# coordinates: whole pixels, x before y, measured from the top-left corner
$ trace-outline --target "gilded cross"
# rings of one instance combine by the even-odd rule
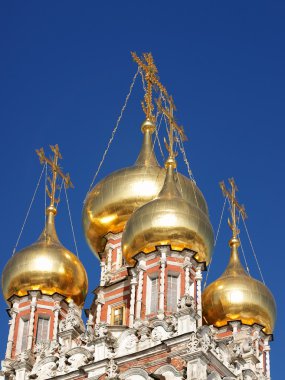
[[[157,75],[158,71],[151,53],[143,53],[142,58],[139,58],[135,52],[131,52],[133,59],[138,65],[142,72],[145,80],[147,84],[145,91],[144,101],[142,103],[142,107],[147,119],[155,123],[155,117],[153,113],[154,108],[152,100],[153,88],[158,88],[164,96],[168,96],[165,87],[161,84]]]
[[[48,176],[47,180],[49,181],[50,189],[46,184],[46,191],[50,199],[50,207],[55,209],[55,205],[59,203],[59,198],[54,197],[58,188],[57,181],[58,176],[61,177],[64,182],[66,188],[73,187],[69,174],[64,174],[61,169],[58,163],[59,159],[63,159],[60,152],[57,144],[54,146],[50,145],[50,148],[53,153],[53,158],[46,157],[45,153],[43,148],[35,151],[39,157],[41,164],[45,164],[50,166],[52,173],[52,177]]]
[[[162,102],[160,97],[157,101],[157,106],[159,111],[165,115],[169,122],[169,130],[167,131],[168,135],[168,144],[165,140],[165,144],[167,149],[169,153],[169,158],[173,159],[178,155],[174,151],[173,147],[174,143],[174,130],[177,132],[181,139],[183,141],[187,140],[183,127],[178,125],[175,120],[174,116],[174,112],[176,109],[172,96],[167,96],[167,98],[168,106],[162,106]]]
[[[228,180],[229,182],[232,190],[228,190],[225,185],[224,181],[220,182],[220,187],[222,191],[224,196],[227,197],[230,203],[230,209],[231,217],[232,221],[228,220],[228,223],[233,233],[233,237],[236,239],[239,233],[239,230],[237,226],[237,218],[236,211],[238,210],[244,220],[247,216],[245,210],[244,205],[239,204],[236,198],[236,193],[238,190],[233,177]]]

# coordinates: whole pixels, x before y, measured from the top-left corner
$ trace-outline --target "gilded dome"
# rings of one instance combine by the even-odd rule
[[[202,295],[203,311],[203,317],[206,324],[213,325],[220,327],[226,325],[228,322],[238,320],[245,324],[251,325],[255,323],[264,327],[264,332],[270,334],[273,332],[276,316],[276,306],[274,298],[269,289],[261,282],[249,276],[245,271],[240,261],[238,252],[239,240],[233,237],[230,242],[231,250],[230,260],[228,266],[222,276],[208,286],[204,291]]]
[[[142,147],[136,163],[130,167],[121,169],[112,173],[99,182],[90,192],[87,197],[83,210],[83,226],[86,239],[92,251],[97,255],[104,250],[106,241],[104,237],[108,232],[117,233],[122,232],[128,220],[135,210],[152,200],[157,196],[163,186],[165,175],[165,169],[160,167],[157,162],[153,149],[152,140],[151,136],[155,127],[150,121],[145,121],[142,126],[142,131],[144,135]],[[208,216],[208,210],[207,205],[201,192],[193,181],[181,174],[175,175],[175,180],[183,198],[190,202],[194,203]]]
[[[39,290],[44,294],[50,295],[58,293],[66,297],[68,301],[72,300],[79,306],[83,306],[84,301],[88,290],[88,281],[86,272],[82,264],[78,258],[61,244],[57,236],[54,224],[55,209],[49,208],[46,228],[36,242],[18,252],[9,260],[4,269],[2,276],[2,286],[4,298],[7,300],[13,295],[22,296],[27,295],[27,292],[33,290]]]
[[[202,209],[198,207],[194,201],[190,202],[183,198],[176,185],[174,179],[174,171],[175,165],[168,163],[164,184],[161,191],[156,198],[136,210],[127,222],[122,238],[122,247],[123,253],[127,261],[132,264],[134,256],[140,252],[148,253],[154,251],[158,245],[171,245],[172,249],[182,251],[185,247],[197,252],[196,257],[199,261],[210,261],[213,244],[213,231],[207,214]]]
[[[122,232],[127,221],[130,215],[139,207],[155,197],[161,189],[161,183],[163,179],[163,173],[157,162],[156,158],[153,151],[151,135],[154,130],[154,125],[150,122],[146,121],[142,126],[144,137],[142,148],[138,158],[134,166],[121,169],[109,175],[102,180],[91,190],[86,199],[83,210],[83,226],[86,239],[92,251],[97,255],[104,250],[106,241],[104,237],[108,232],[117,233]]]

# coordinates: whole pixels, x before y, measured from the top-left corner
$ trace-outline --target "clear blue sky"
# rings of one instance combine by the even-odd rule
[[[63,166],[71,175],[76,188],[68,192],[81,259],[87,268],[91,292],[98,284],[99,265],[85,243],[81,226],[81,213],[83,200],[99,163],[120,111],[136,68],[130,57],[131,49],[138,52],[151,51],[155,57],[162,81],[173,95],[178,109],[177,118],[184,126],[189,139],[186,148],[194,175],[208,202],[213,226],[217,227],[223,201],[218,184],[219,180],[234,176],[239,187],[239,200],[245,204],[249,218],[247,223],[267,284],[275,295],[278,307],[278,317],[272,349],[272,378],[282,380],[284,344],[284,329],[281,322],[285,320],[284,295],[284,187],[285,181],[284,154],[285,52],[284,48],[285,26],[285,1],[228,1],[120,1],[104,2],[94,1],[26,2],[18,1],[0,2],[0,59],[1,191],[1,269],[10,257],[41,170],[34,149],[58,143],[64,157]],[[143,118],[140,103],[142,91],[138,82],[113,144],[97,179],[118,168],[132,164],[136,158],[141,138],[139,126]],[[41,187],[20,243],[19,248],[31,243],[37,238],[43,226],[44,214],[43,187]],[[213,281],[223,270],[227,261],[229,232],[224,219],[209,278]],[[62,202],[58,219],[58,232],[63,243],[74,251],[66,204]],[[0,352],[3,359],[7,336],[8,319],[5,311],[5,302],[1,300],[1,335]],[[258,274],[245,234],[241,234],[252,274]],[[183,161],[179,167],[185,172]],[[86,308],[92,299],[89,295]]]

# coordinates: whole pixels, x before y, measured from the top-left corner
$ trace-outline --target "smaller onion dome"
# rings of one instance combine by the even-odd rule
[[[160,192],[156,198],[136,210],[132,215],[128,221],[122,236],[122,250],[125,258],[130,264],[134,263],[134,256],[140,252],[149,253],[155,250],[158,245],[171,245],[172,249],[182,251],[185,247],[197,252],[196,258],[200,261],[210,261],[213,244],[213,231],[207,214],[195,205],[195,202],[191,203],[184,199],[177,188],[174,178],[174,170],[176,166],[174,159],[169,158],[166,163],[166,174],[164,184]]]
[[[88,281],[86,271],[80,260],[60,243],[55,229],[54,220],[56,209],[50,205],[47,211],[47,220],[45,229],[36,242],[18,252],[9,260],[4,269],[2,276],[2,286],[4,298],[8,301],[10,297],[14,295],[21,296],[27,295],[27,292],[33,290],[40,290],[43,294],[50,295],[58,293],[66,297],[67,301],[73,300],[79,306],[83,306],[84,301],[88,290]]]
[[[248,275],[245,271],[240,261],[238,252],[239,240],[234,236],[229,243],[231,250],[231,254],[229,263],[225,271],[222,276],[208,286],[204,291],[202,295],[203,311],[203,317],[206,324],[220,327],[225,325],[231,321],[239,320],[244,324],[252,325],[256,323],[262,326],[265,333],[271,334],[273,332],[276,316],[276,306],[274,298],[271,292],[264,284]]]

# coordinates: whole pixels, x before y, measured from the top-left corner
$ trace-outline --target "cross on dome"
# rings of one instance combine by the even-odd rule
[[[49,165],[52,171],[52,178],[48,176],[48,181],[50,185],[50,189],[46,185],[46,191],[50,199],[50,205],[47,209],[56,213],[55,204],[59,203],[60,199],[55,197],[56,191],[59,188],[57,184],[57,179],[59,175],[64,182],[66,188],[72,187],[73,189],[74,187],[70,179],[70,173],[64,174],[58,164],[59,159],[62,159],[62,156],[60,152],[58,144],[54,145],[55,146],[50,145],[50,148],[54,155],[52,159],[46,157],[43,147],[35,151],[39,157],[41,164]]]

